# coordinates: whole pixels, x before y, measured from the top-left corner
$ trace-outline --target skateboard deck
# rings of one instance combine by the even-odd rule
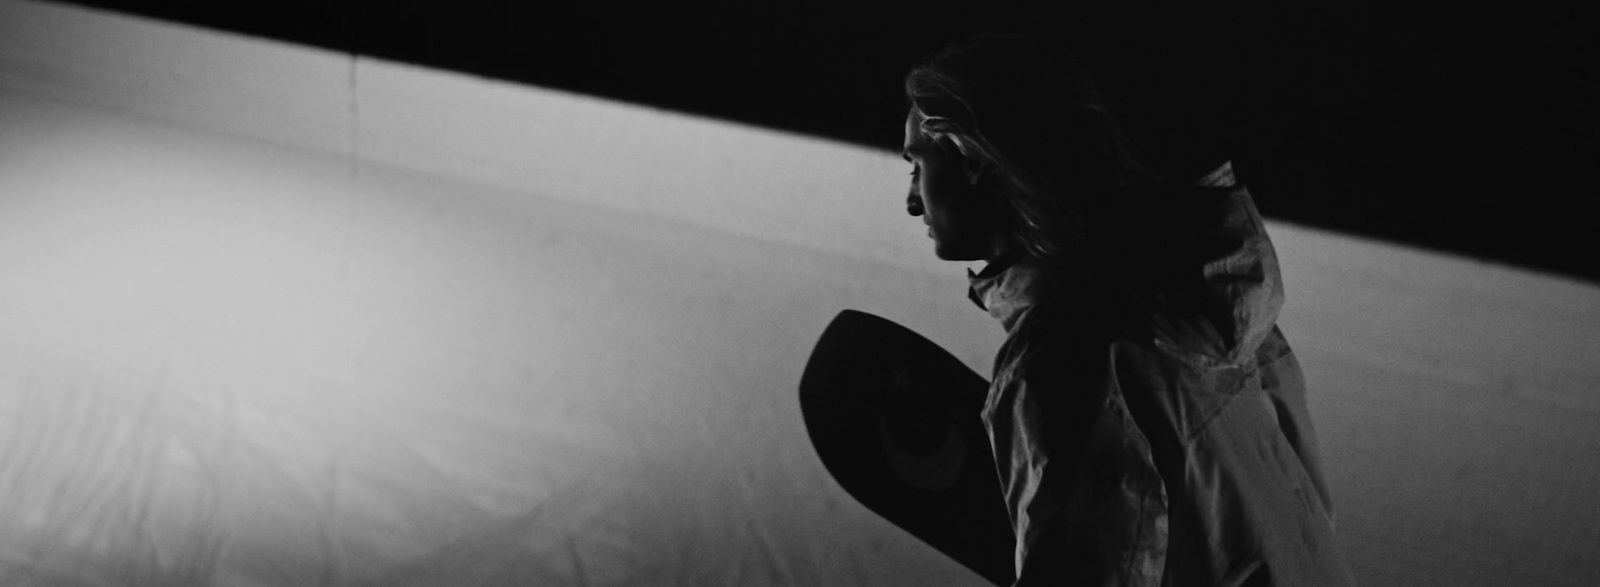
[[[799,393],[804,420],[813,445],[826,468],[846,491],[866,507],[995,584],[1008,586],[1013,580],[1013,537],[981,413],[989,383],[937,344],[887,319],[855,310],[844,310],[829,324],[814,347],[802,376]]]

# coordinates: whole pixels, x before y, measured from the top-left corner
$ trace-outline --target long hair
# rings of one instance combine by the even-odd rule
[[[1000,175],[1012,213],[1013,240],[1035,256],[1056,257],[1079,248],[1099,211],[1109,204],[1119,186],[1155,175],[1134,159],[1131,149],[1087,72],[1070,58],[1018,34],[986,34],[951,44],[910,70],[905,79],[905,91],[914,121],[913,128],[934,142],[953,147],[969,160]]]

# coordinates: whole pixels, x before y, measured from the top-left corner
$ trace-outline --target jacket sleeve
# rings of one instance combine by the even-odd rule
[[[997,466],[1017,541],[1017,586],[1069,585],[1076,586],[1156,587],[1161,584],[1167,544],[1167,505],[1164,485],[1151,457],[1148,443],[1133,419],[1117,387],[1107,348],[1054,335],[1031,336],[1025,330],[1012,335],[1001,351],[985,416],[994,446]]]

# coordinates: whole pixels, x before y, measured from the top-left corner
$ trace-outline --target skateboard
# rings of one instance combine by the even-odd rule
[[[1014,580],[1013,561],[1014,541],[981,413],[989,383],[937,344],[889,320],[860,311],[844,309],[824,330],[807,362],[799,387],[801,408],[809,436],[824,466],[841,486],[864,506],[995,584],[1008,586]]]

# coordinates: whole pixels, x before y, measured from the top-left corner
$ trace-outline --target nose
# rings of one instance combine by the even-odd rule
[[[907,205],[907,211],[910,216],[922,216],[924,212],[921,200],[914,192],[908,196]]]

